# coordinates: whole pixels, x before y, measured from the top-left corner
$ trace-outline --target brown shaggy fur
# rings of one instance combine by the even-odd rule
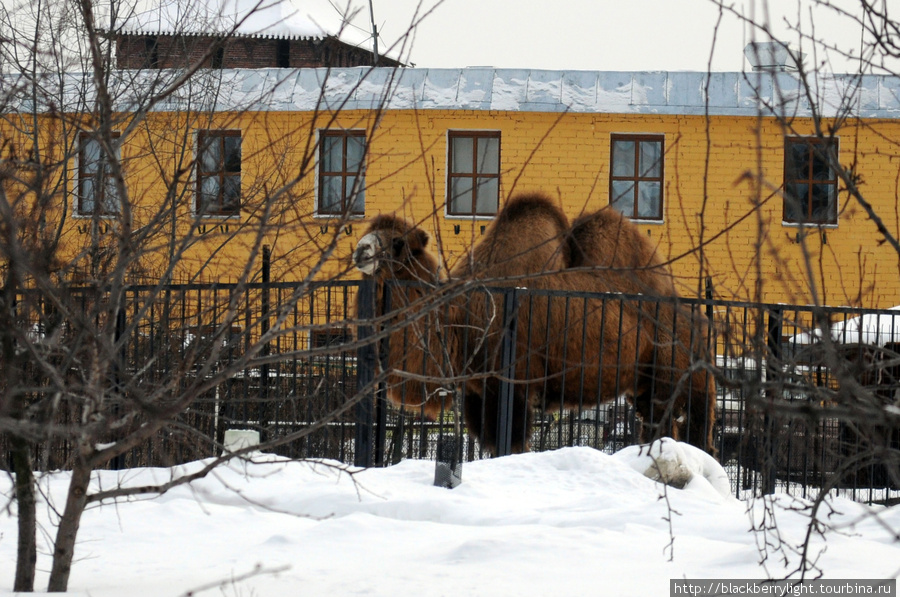
[[[381,241],[382,253],[376,256],[378,265],[372,276],[376,282],[376,313],[382,316],[384,304],[382,300],[385,281],[401,282],[390,286],[389,311],[398,314],[388,325],[390,329],[388,361],[390,369],[386,379],[388,398],[397,405],[432,419],[437,417],[444,406],[438,394],[441,378],[447,376],[445,349],[453,349],[441,340],[444,335],[436,332],[444,327],[441,323],[442,312],[428,305],[427,288],[441,282],[439,261],[428,249],[429,237],[426,232],[393,215],[379,215],[371,221],[366,234],[375,233]],[[402,282],[414,283],[403,286]]]
[[[665,297],[676,297],[673,279],[651,243],[626,219],[609,209],[577,219],[572,227],[559,207],[542,194],[526,194],[509,200],[467,258],[455,267],[450,276],[460,284],[499,289],[492,292],[468,292],[455,297],[442,327],[454,370],[473,374],[464,391],[466,426],[492,452],[496,446],[500,386],[504,288],[521,287],[518,300],[512,442],[513,451],[527,451],[533,408],[579,408],[610,400],[621,394],[631,395],[645,423],[711,452],[716,389],[705,371],[691,372],[692,363],[707,357],[703,321],[673,302],[649,303],[612,299],[549,297],[541,291],[641,293]],[[383,235],[391,256],[375,273],[376,280],[401,279],[437,281],[437,261],[424,250],[426,242],[406,222],[379,215],[368,229]],[[424,315],[410,351],[410,333],[392,332],[390,360],[392,368],[440,377],[438,353],[425,328],[436,330],[436,318]],[[394,402],[422,403],[426,415],[435,416],[444,405],[430,397],[438,384],[412,383],[399,376],[389,378]],[[407,289],[391,299],[393,308],[422,296]],[[416,242],[401,242],[398,249],[395,240],[416,236]],[[686,435],[681,421],[691,419]]]
[[[451,278],[477,283],[483,287],[510,287],[525,286],[536,289],[583,289],[576,278],[580,277],[589,282],[590,275],[585,273],[570,275],[563,273],[571,259],[567,242],[568,220],[558,207],[543,195],[521,195],[509,201],[499,213],[465,261],[458,264],[451,272]],[[461,332],[457,338],[460,354],[466,356],[465,371],[484,374],[466,383],[464,403],[467,427],[471,433],[480,439],[487,450],[494,451],[497,443],[497,418],[500,383],[497,373],[501,370],[501,346],[503,335],[503,294],[478,291],[457,299],[451,325]],[[512,451],[517,452],[527,450],[532,416],[530,394],[540,391],[544,371],[560,370],[562,366],[550,367],[546,361],[560,352],[550,349],[549,336],[559,332],[548,328],[549,322],[561,316],[555,307],[548,317],[548,300],[546,296],[533,296],[518,311],[515,378],[526,382],[515,385],[513,402]],[[553,386],[558,380],[552,379],[547,382]]]
[[[634,403],[645,424],[663,422],[660,432],[691,443],[715,454],[712,432],[716,411],[716,392],[712,374],[701,366],[692,372],[692,363],[711,363],[707,339],[708,321],[703,315],[673,301],[659,302],[643,301],[640,307],[639,322],[650,342],[636,348],[639,365],[634,394]],[[575,220],[569,239],[572,267],[591,267],[604,284],[614,285],[616,291],[660,297],[678,297],[672,276],[649,239],[643,235],[633,223],[611,207]],[[690,423],[685,429],[684,418]]]
[[[573,222],[568,239],[571,258],[569,266],[573,268],[588,267],[606,270],[616,278],[617,292],[650,294],[656,296],[677,296],[672,276],[649,239],[642,235],[633,223],[613,208],[606,208],[597,212],[581,216]]]

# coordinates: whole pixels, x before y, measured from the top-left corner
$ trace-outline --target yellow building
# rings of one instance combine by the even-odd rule
[[[148,107],[134,98],[170,71],[133,71],[122,77],[108,133],[86,109],[41,107],[35,121],[24,111],[6,111],[0,119],[4,155],[27,170],[29,157],[51,164],[59,190],[47,213],[68,214],[62,224],[67,268],[89,278],[98,251],[84,251],[85,241],[128,226],[153,248],[130,268],[136,279],[152,280],[171,267],[177,280],[225,281],[255,275],[262,246],[271,249],[274,279],[350,275],[348,253],[365,228],[364,219],[380,213],[400,213],[429,230],[448,267],[465,253],[506,199],[517,192],[541,190],[558,199],[570,217],[611,205],[626,212],[669,259],[685,296],[704,294],[710,281],[716,298],[877,307],[900,305],[900,256],[890,240],[900,237],[900,159],[900,81],[890,77],[820,78],[808,91],[789,73],[641,73],[538,71],[477,68],[444,70],[351,68],[347,69],[204,70],[184,87]],[[104,157],[110,150],[120,158],[123,185],[115,185],[117,169]],[[59,97],[76,97],[87,107],[91,100],[64,88]],[[42,150],[36,159],[31,144],[36,130]],[[324,251],[328,259],[323,271],[313,268]],[[834,158],[846,171],[829,167]]]

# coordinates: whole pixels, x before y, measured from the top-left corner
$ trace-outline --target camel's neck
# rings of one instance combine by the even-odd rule
[[[379,291],[383,290],[385,284],[393,283],[398,287],[404,287],[411,290],[407,291],[420,294],[424,292],[424,287],[435,285],[441,281],[440,271],[436,259],[428,255],[421,258],[402,263],[396,263],[393,268],[376,277],[376,281]]]

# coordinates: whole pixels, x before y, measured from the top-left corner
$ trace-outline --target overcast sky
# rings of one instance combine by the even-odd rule
[[[597,70],[706,70],[710,61],[714,71],[739,71],[746,68],[742,49],[752,39],[749,31],[734,14],[724,14],[712,50],[719,10],[713,0],[443,0],[418,27],[408,58],[419,67],[491,66],[509,68]],[[811,6],[813,0],[728,0],[738,12],[762,20],[766,3],[771,22],[780,39],[791,41],[797,48],[799,36],[787,28],[784,18],[797,23],[798,13],[807,32],[812,18],[816,30],[842,48],[859,53],[861,31],[850,19],[837,17],[832,10]],[[420,13],[434,6],[438,0],[373,0],[375,18],[383,44],[397,39],[408,28],[421,1]],[[818,62],[829,57],[832,71],[851,72],[854,65],[819,51]],[[832,0],[832,2],[855,11],[859,0]],[[889,6],[894,5],[900,14],[900,0],[886,0]],[[803,48],[809,56],[813,53],[807,40]]]

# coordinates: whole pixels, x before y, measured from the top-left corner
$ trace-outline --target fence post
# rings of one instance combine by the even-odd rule
[[[269,245],[263,245],[262,252],[261,277],[262,281],[261,310],[261,336],[265,336],[270,330],[270,275],[271,257]],[[259,422],[261,441],[264,442],[268,440],[266,429],[269,423],[269,389],[270,383],[269,374],[270,368],[268,362],[264,360],[260,368],[260,413]],[[270,342],[265,342],[262,348],[262,357],[270,356]]]
[[[127,366],[127,351],[126,353],[127,341],[122,340],[125,333],[125,329],[127,324],[125,305],[127,293],[123,292],[121,298],[122,304],[117,307],[114,337],[114,343],[117,344],[121,343],[121,347],[118,349],[117,358],[114,364],[114,382],[116,394],[121,395],[123,383],[122,376]],[[112,459],[111,466],[114,470],[120,470],[125,468],[125,454],[118,454]],[[117,404],[113,409],[117,417],[120,413],[120,408]]]
[[[768,403],[764,417],[764,427],[765,431],[763,435],[764,456],[763,469],[763,495],[774,494],[777,477],[777,457],[778,441],[774,405],[776,398],[776,392],[780,392],[782,387],[781,376],[782,371],[781,346],[783,315],[781,308],[775,307],[768,313],[766,343],[766,398]]]
[[[375,466],[383,466],[387,464],[385,451],[387,444],[387,427],[388,409],[386,399],[386,385],[383,379],[373,390],[375,408],[373,462]],[[382,371],[389,370],[389,337],[385,337],[377,345],[373,343],[371,347],[376,354],[371,361],[371,372],[374,379],[375,366],[378,362]],[[387,282],[380,296],[377,296],[373,286],[373,292],[372,305],[377,301],[381,301],[380,313],[390,313],[392,308],[390,282]],[[402,451],[402,439],[400,442]]]
[[[706,323],[706,342],[701,348],[705,359],[710,358],[709,366],[715,368],[717,364],[717,342],[715,320],[715,311],[713,305],[714,294],[713,279],[709,275],[705,279],[705,298],[707,302],[705,307]],[[704,434],[710,431],[709,427],[713,426],[713,443],[716,443],[715,421],[710,421],[707,415],[704,427]],[[716,389],[715,397],[716,405],[715,413],[718,417],[723,415],[722,404],[719,402],[718,389]],[[720,436],[718,448],[721,454],[724,447],[724,431]],[[704,379],[708,381],[709,377],[713,376],[714,387],[716,387],[715,376],[708,368]]]
[[[373,436],[374,408],[374,389],[373,384],[376,360],[376,351],[373,342],[369,340],[374,334],[372,323],[375,313],[376,288],[374,280],[364,279],[359,284],[356,315],[358,319],[357,338],[359,345],[357,349],[357,393],[364,393],[357,404],[356,411],[357,420],[356,425],[354,459],[354,465],[367,468],[373,464],[374,456]]]
[[[515,375],[517,319],[518,297],[517,288],[504,292],[503,313],[503,333],[501,351],[501,378],[499,390],[497,442],[496,457],[508,455],[512,452],[512,439],[514,392],[514,385],[511,381]]]

